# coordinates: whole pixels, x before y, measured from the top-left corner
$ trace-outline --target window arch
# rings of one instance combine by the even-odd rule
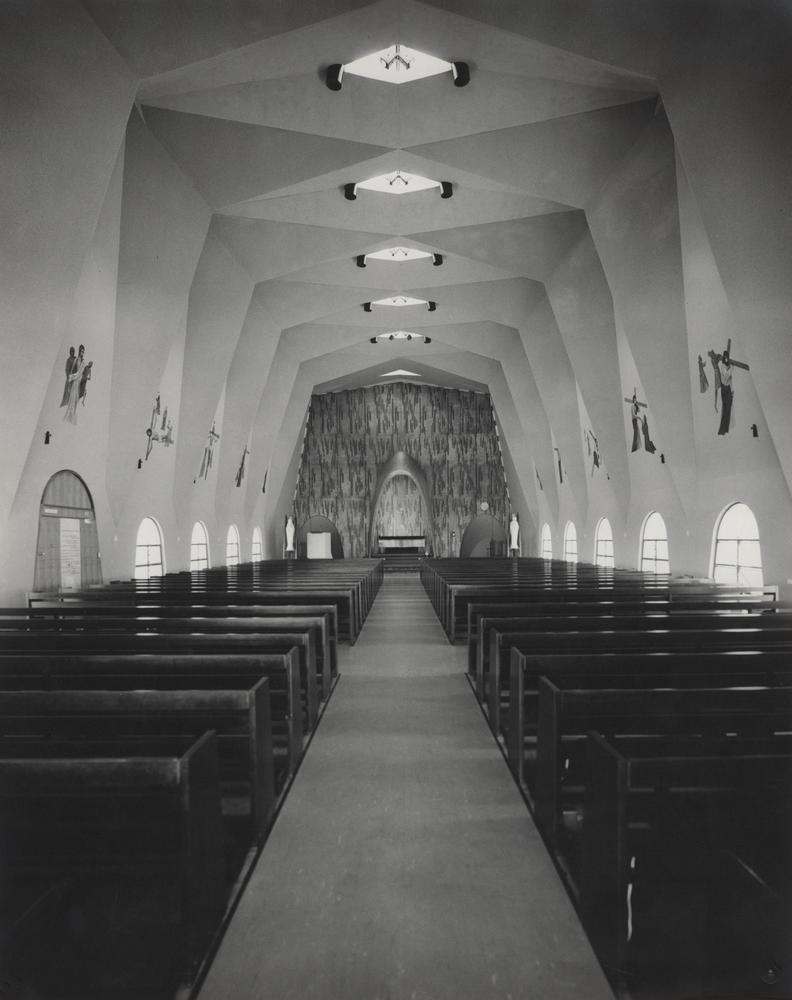
[[[240,561],[240,538],[238,529],[236,525],[232,523],[228,530],[226,542],[226,566],[233,566],[239,565]]]
[[[642,572],[661,573],[668,574],[670,570],[669,554],[666,525],[661,515],[656,511],[652,511],[647,516],[644,522],[641,535],[640,568]]]
[[[541,556],[543,559],[550,560],[552,559],[552,537],[550,527],[548,523],[544,523],[541,534]]]
[[[252,562],[261,561],[263,558],[263,541],[260,527],[256,526],[253,531],[251,552]]]
[[[596,565],[607,568],[614,568],[614,562],[613,539],[612,529],[609,521],[605,516],[599,520],[596,528],[595,535],[594,561]]]
[[[717,526],[714,546],[712,575],[717,582],[732,583],[749,586],[763,586],[763,577],[758,524],[752,510],[746,504],[739,502],[731,505],[723,513]]]
[[[578,558],[577,541],[576,527],[573,522],[569,521],[566,525],[564,535],[564,561],[576,563]]]
[[[163,576],[165,569],[162,533],[159,525],[152,517],[145,517],[141,522],[137,532],[135,555],[135,566],[134,579],[139,580],[145,580],[154,577]]]
[[[209,544],[208,533],[205,524],[198,520],[194,525],[192,531],[190,553],[190,571],[197,571],[209,568]]]

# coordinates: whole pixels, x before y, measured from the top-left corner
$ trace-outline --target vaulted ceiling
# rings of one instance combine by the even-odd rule
[[[632,496],[653,492],[667,499],[671,519],[695,516],[703,482],[729,457],[715,434],[711,397],[700,399],[696,357],[734,337],[734,351],[752,364],[741,380],[745,425],[758,424],[787,483],[792,469],[792,449],[783,439],[789,409],[778,392],[792,364],[783,353],[788,292],[779,295],[790,243],[777,198],[789,198],[765,132],[786,113],[777,83],[788,71],[789,35],[775,29],[784,16],[776,4],[721,4],[707,0],[376,0],[137,0],[68,0],[84,19],[80,44],[63,29],[62,77],[76,79],[89,51],[96,70],[94,115],[109,147],[104,159],[85,153],[85,184],[96,187],[94,227],[113,200],[118,228],[108,461],[109,502],[120,512],[132,478],[140,431],[132,420],[172,370],[179,401],[173,495],[194,476],[212,420],[223,421],[219,476],[230,477],[244,446],[251,445],[251,484],[270,474],[271,500],[250,485],[244,513],[272,518],[291,490],[309,394],[370,384],[395,369],[408,369],[426,382],[491,391],[503,434],[513,498],[536,519],[587,518],[593,500],[627,522]],[[338,92],[325,86],[325,70],[396,43],[470,66],[470,84],[457,88],[449,73],[397,86],[346,74]],[[454,196],[442,199],[437,189],[399,195],[361,190],[349,201],[344,186],[400,170],[451,183]],[[647,404],[658,457],[632,454],[628,398],[634,389]],[[442,267],[427,258],[406,262],[355,259],[395,245],[441,254]],[[399,293],[438,304],[366,310],[362,304]],[[596,479],[586,449],[586,430],[597,436],[606,473]],[[757,168],[767,174],[764,191],[747,214],[744,193]],[[404,328],[432,339],[370,343],[373,336]],[[772,301],[760,323],[751,311],[762,293]],[[126,100],[118,160],[110,157]],[[58,140],[79,147],[80,129]],[[218,517],[228,507],[217,491]],[[53,64],[52,46],[38,57]]]

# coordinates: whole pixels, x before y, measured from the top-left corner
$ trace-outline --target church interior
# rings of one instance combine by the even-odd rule
[[[108,1000],[447,1000],[688,1000],[792,998],[792,617],[792,185],[792,7],[780,0],[4,0],[0,7],[3,173],[0,242],[4,440],[0,501],[0,998]]]

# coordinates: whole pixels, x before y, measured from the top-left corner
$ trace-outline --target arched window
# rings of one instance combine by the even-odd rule
[[[228,529],[226,545],[226,566],[233,566],[239,565],[240,561],[240,539],[238,530],[236,526],[232,524]]]
[[[164,556],[161,529],[155,520],[149,516],[142,520],[137,532],[135,556],[135,579],[142,580],[162,576],[164,572]]]
[[[193,571],[208,569],[209,565],[209,556],[208,535],[207,530],[203,522],[198,521],[194,525],[191,538],[190,559],[190,570]]]
[[[763,577],[758,525],[751,509],[745,503],[734,503],[724,512],[717,527],[713,557],[713,576],[716,582],[737,584],[749,586],[763,586]]]
[[[658,512],[652,511],[645,519],[642,531],[641,538],[640,570],[646,572],[669,574],[670,570],[669,556],[666,526],[662,517]]]
[[[608,519],[603,516],[597,524],[595,535],[595,540],[594,561],[596,565],[607,568],[613,568],[614,564],[613,538],[611,525]]]
[[[253,532],[251,553],[252,561],[261,561],[263,558],[263,543],[261,530],[258,526],[255,527]]]
[[[565,527],[564,538],[564,557],[565,561],[576,563],[578,558],[577,543],[577,536],[575,526],[573,522],[569,521]]]
[[[543,559],[550,560],[552,559],[552,541],[551,530],[549,524],[545,523],[542,528],[541,539],[541,555]]]

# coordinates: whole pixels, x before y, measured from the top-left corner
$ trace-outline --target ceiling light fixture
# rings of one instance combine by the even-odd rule
[[[437,303],[430,300],[419,299],[409,296],[401,295],[397,295],[377,300],[365,302],[362,305],[364,312],[372,312],[372,306],[380,306],[399,307],[419,305],[426,305],[429,312],[436,312]]]
[[[395,246],[364,254],[356,255],[355,260],[358,267],[365,268],[368,260],[384,261],[390,263],[401,263],[423,259],[431,259],[434,266],[440,266],[443,262],[443,256],[438,253],[433,253],[409,247]]]
[[[384,341],[390,342],[399,341],[419,341],[427,344],[431,342],[431,338],[427,336],[410,331],[400,330],[379,334],[370,338],[370,343],[375,344]]]
[[[397,195],[410,194],[435,188],[439,189],[441,198],[447,199],[453,196],[453,183],[449,181],[438,181],[405,171],[398,168],[395,172],[379,175],[364,181],[347,183],[343,185],[345,199],[355,201],[359,190],[367,190]]]
[[[342,81],[345,74],[392,84],[402,84],[446,73],[452,74],[454,86],[464,88],[470,81],[470,67],[467,62],[449,61],[403,46],[398,42],[386,48],[356,59],[347,64],[335,63],[325,69],[325,82],[328,89],[336,92],[342,89]]]

